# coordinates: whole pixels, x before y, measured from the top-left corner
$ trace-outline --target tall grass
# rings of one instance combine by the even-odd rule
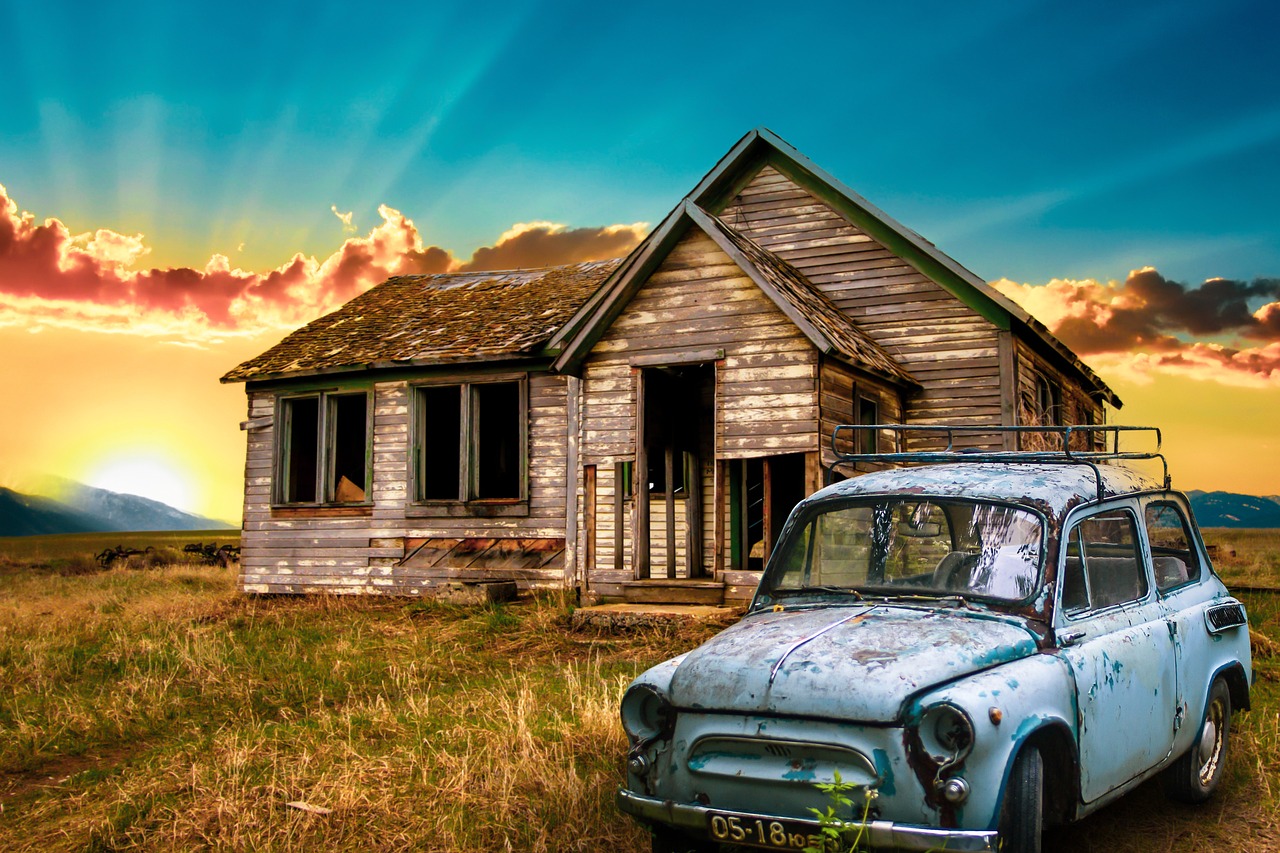
[[[683,628],[615,636],[580,635],[567,629],[568,605],[552,597],[476,610],[374,597],[248,597],[234,591],[234,573],[206,567],[168,567],[146,572],[117,569],[85,576],[0,571],[0,851],[70,851],[222,849],[276,851],[331,849],[458,851],[645,851],[648,837],[612,807],[626,748],[615,710],[625,684],[643,668],[703,640],[712,628]],[[1280,850],[1280,690],[1280,658],[1260,656],[1253,712],[1236,717],[1229,777],[1221,797],[1200,810],[1172,807],[1152,784],[1046,841],[1048,851]],[[1245,594],[1255,631],[1280,642],[1280,596]]]
[[[118,569],[87,577],[9,574],[0,581],[0,850],[238,849],[639,850],[644,834],[612,809],[626,747],[615,710],[622,690],[640,669],[703,638],[709,630],[620,638],[572,635],[567,629],[568,607],[553,598],[476,611],[363,597],[250,598],[234,592],[231,574],[214,568],[173,568],[144,573]],[[287,805],[298,800],[331,812],[322,816]]]
[[[1229,585],[1258,586],[1280,589],[1280,529],[1256,529],[1210,528],[1202,531],[1206,544],[1217,547],[1213,560],[1215,568]]]

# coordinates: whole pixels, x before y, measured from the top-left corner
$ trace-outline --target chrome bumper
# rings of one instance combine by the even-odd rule
[[[878,820],[869,822],[863,829],[863,840],[869,847],[920,851],[941,850],[969,853],[992,853],[998,849],[997,833],[992,830],[957,830],[910,825]],[[700,837],[708,836],[709,815],[714,809],[641,796],[620,788],[617,793],[617,805],[620,810],[644,821],[667,825]],[[773,815],[753,814],[749,817],[767,820],[785,820],[812,826],[816,834],[819,830],[818,821]]]

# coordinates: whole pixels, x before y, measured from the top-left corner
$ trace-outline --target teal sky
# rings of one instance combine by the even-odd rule
[[[242,503],[244,388],[218,385],[217,376],[386,276],[476,265],[536,266],[626,253],[642,236],[635,223],[657,224],[747,130],[766,125],[840,180],[988,281],[996,281],[1071,345],[1126,399],[1120,422],[1162,425],[1180,486],[1275,494],[1280,382],[1280,5],[1273,2],[1071,2],[587,3],[492,0],[483,3],[83,2],[0,0],[0,361],[0,398],[42,402],[0,422],[0,485],[30,468],[232,519]]]
[[[1245,280],[1280,275],[1280,8],[1271,2],[1008,2],[645,4],[541,2],[431,3],[81,3],[0,1],[0,50],[6,69],[0,92],[0,182],[22,210],[64,221],[73,232],[102,228],[146,236],[148,266],[202,265],[216,251],[247,270],[275,268],[297,252],[326,256],[347,236],[330,206],[351,212],[361,232],[378,223],[377,206],[388,203],[414,220],[425,241],[465,256],[518,222],[549,220],[579,227],[659,220],[746,130],[767,125],[837,177],[985,278],[1041,283],[1055,277],[1123,279],[1131,268],[1154,264],[1170,279],[1196,284],[1213,275]]]

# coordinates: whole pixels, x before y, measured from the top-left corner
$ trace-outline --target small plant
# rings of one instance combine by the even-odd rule
[[[809,809],[818,819],[823,844],[819,846],[810,845],[804,848],[804,853],[858,853],[867,849],[865,836],[866,828],[871,818],[872,804],[878,795],[878,790],[844,781],[838,770],[833,773],[833,783],[816,783],[817,788],[828,796],[830,802],[824,811],[816,808]],[[840,813],[852,814],[856,803],[849,794],[859,790],[863,791],[862,813],[858,819],[841,818]],[[846,840],[850,831],[856,831],[852,840]]]

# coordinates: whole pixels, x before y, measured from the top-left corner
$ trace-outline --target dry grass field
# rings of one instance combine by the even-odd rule
[[[609,636],[568,631],[566,603],[550,597],[502,607],[467,609],[387,598],[249,597],[234,591],[234,572],[199,565],[67,574],[53,564],[69,555],[17,559],[0,543],[0,850],[234,850],[645,851],[648,840],[611,805],[626,748],[615,710],[624,685],[640,670],[709,636],[711,628]],[[1253,710],[1236,718],[1229,777],[1221,797],[1198,810],[1168,806],[1152,784],[1048,840],[1049,851],[1280,851],[1280,594],[1243,593],[1251,612],[1259,673]],[[1238,556],[1219,560],[1223,573],[1248,578],[1248,586],[1280,585],[1277,535],[1231,530]]]

